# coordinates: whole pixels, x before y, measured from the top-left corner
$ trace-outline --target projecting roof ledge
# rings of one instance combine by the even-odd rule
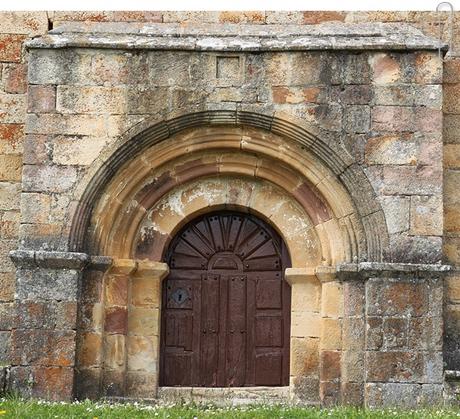
[[[228,51],[274,51],[309,50],[447,50],[447,45],[437,39],[427,36],[413,26],[399,23],[367,23],[351,24],[335,22],[329,22],[317,25],[260,25],[238,24],[201,24],[123,23],[95,22],[91,23],[71,22],[62,25],[42,36],[26,42],[28,49],[41,48],[72,48],[72,47],[126,49],[169,50]]]

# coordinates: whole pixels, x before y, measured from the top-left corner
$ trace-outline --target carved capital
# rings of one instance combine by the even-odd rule
[[[137,264],[137,269],[134,274],[134,277],[144,278],[148,278],[157,279],[161,281],[164,277],[166,277],[169,272],[169,268],[166,263],[149,261],[138,261]]]
[[[300,283],[311,281],[316,281],[316,276],[314,268],[287,268],[285,271],[285,279],[291,286],[295,284]]]

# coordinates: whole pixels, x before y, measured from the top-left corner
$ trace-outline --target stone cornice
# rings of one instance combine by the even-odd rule
[[[166,264],[158,262],[130,260],[132,259],[114,260],[107,256],[92,256],[85,253],[69,252],[22,250],[12,250],[9,255],[16,267],[23,268],[70,269],[81,270],[86,268],[105,272],[109,267],[113,273],[117,273],[122,267],[123,274],[126,267],[131,272],[136,272],[136,276],[153,275],[163,278],[169,270]],[[436,264],[384,263],[377,262],[363,262],[359,263],[348,263],[340,264],[335,268],[331,266],[320,266],[316,268],[287,268],[286,277],[290,283],[316,278],[322,282],[327,282],[335,280],[362,280],[374,277],[424,277],[441,276],[453,270],[450,265]]]
[[[437,276],[438,277],[443,275],[450,271],[452,267],[450,265],[436,264],[422,264],[400,263],[368,262],[363,262],[359,263],[351,263],[341,264],[337,266],[337,277],[341,280],[364,280],[373,277],[380,277],[395,278],[406,277],[421,278]]]
[[[447,45],[434,38],[425,35],[417,29],[406,24],[396,23],[359,23],[355,24],[336,22],[329,22],[316,25],[261,25],[239,24],[199,24],[189,25],[158,23],[67,23],[50,31],[47,35],[27,41],[26,45],[29,49],[46,48],[67,48],[71,47],[94,48],[127,49],[217,51],[266,51],[311,50],[428,50],[447,49]]]
[[[16,267],[21,268],[34,268],[57,269],[68,269],[81,270],[85,268],[102,271],[105,271],[112,263],[112,258],[105,256],[91,256],[85,253],[49,251],[21,250],[12,250],[9,255]]]

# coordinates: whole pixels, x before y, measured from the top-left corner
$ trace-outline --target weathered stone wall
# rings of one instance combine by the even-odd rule
[[[11,331],[17,323],[14,306],[15,292],[15,270],[12,262],[8,255],[9,251],[18,247],[21,199],[22,154],[24,139],[24,125],[27,106],[26,94],[27,90],[27,55],[23,46],[24,41],[47,31],[48,25],[45,13],[35,12],[31,13],[2,13],[0,19],[0,172],[0,366],[11,364],[11,352],[12,344]]]
[[[343,370],[345,390],[349,401],[357,403],[361,396],[368,407],[391,406],[398,406],[414,407],[422,405],[434,405],[442,403],[443,394],[442,317],[442,299],[443,291],[442,280],[433,271],[426,275],[422,272],[407,273],[402,270],[398,272],[389,270],[375,278],[372,273],[365,274],[366,282],[359,281],[352,277],[345,281],[345,302],[346,312],[344,321],[343,338],[344,346],[342,372]],[[362,395],[361,388],[364,384],[364,391]]]
[[[460,113],[460,104],[457,93],[460,85],[460,60],[456,57],[452,57],[445,62],[444,69],[444,99],[443,103],[444,121],[443,131],[444,145],[444,259],[456,269],[446,278],[445,287],[445,319],[444,360],[447,370],[458,370],[460,365],[460,278],[458,272],[460,265],[460,231],[459,227],[460,219],[459,207],[460,157],[460,133],[458,121]]]
[[[34,262],[18,271],[21,282],[16,290],[14,269],[7,252],[19,246],[24,249],[67,251],[76,190],[102,150],[115,143],[126,130],[146,118],[166,118],[205,105],[213,109],[245,108],[253,112],[281,112],[299,117],[316,128],[336,149],[347,150],[367,175],[385,216],[390,244],[381,258],[393,262],[437,263],[442,259],[443,218],[441,205],[444,198],[444,260],[458,266],[457,172],[459,167],[457,114],[459,75],[457,59],[446,61],[442,86],[442,65],[435,52],[295,53],[234,54],[228,57],[213,53],[175,52],[131,52],[81,49],[71,50],[34,50],[31,61],[21,43],[67,21],[119,22],[244,23],[259,24],[379,21],[408,22],[436,36],[438,16],[428,13],[250,12],[181,13],[177,12],[55,12],[47,13],[5,13],[0,16],[0,59],[2,66],[0,105],[0,361],[12,366],[12,383],[35,381],[28,394],[49,398],[51,389],[61,386],[61,397],[71,397],[75,351],[67,350],[52,357],[38,356],[22,348],[53,348],[61,344],[67,349],[75,347],[77,323],[76,308],[80,267],[70,265],[61,286],[71,286],[63,297],[58,288],[47,294],[48,278],[56,279],[55,267]],[[313,380],[321,382],[321,398],[324,403],[349,402],[376,405],[397,403],[395,396],[400,391],[421,403],[439,399],[442,386],[439,333],[442,327],[438,278],[399,278],[399,273],[386,279],[377,278],[344,284],[344,312],[325,306],[322,323],[323,334],[331,339],[321,341],[321,356],[314,362],[328,366],[312,373]],[[81,290],[80,330],[88,340],[81,339],[77,362],[90,358],[91,368],[102,364],[101,352],[116,347],[122,333],[113,333],[105,343],[101,338],[101,325],[91,323],[94,317],[120,304],[112,301],[103,309],[102,273],[92,272],[92,289]],[[446,330],[445,361],[448,369],[460,369],[458,278],[454,272],[446,282]],[[444,196],[442,189],[442,90],[444,90]],[[392,313],[378,309],[401,294],[405,296]],[[125,361],[109,356],[106,367],[115,373]],[[100,388],[82,389],[83,394],[98,394]],[[391,369],[396,362],[404,365],[404,371]],[[26,279],[32,276],[44,279],[33,284]],[[23,136],[26,112],[28,116],[27,133]],[[26,66],[29,64],[29,88],[26,82]],[[362,330],[358,338],[350,330]],[[422,336],[419,327],[431,332]],[[116,378],[102,385],[107,389]],[[91,351],[91,344],[102,350]],[[351,283],[356,285],[352,298]],[[354,301],[347,305],[347,295]],[[460,21],[456,16],[455,29]]]

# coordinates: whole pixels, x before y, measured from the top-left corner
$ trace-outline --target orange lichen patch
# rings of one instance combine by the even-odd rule
[[[294,87],[276,86],[272,88],[273,102],[280,104],[285,104],[287,103],[292,104],[307,103],[311,102],[315,103],[317,101],[320,91],[320,89],[316,87],[300,88]]]
[[[0,139],[2,142],[5,141],[16,141],[22,137],[23,133],[24,125],[22,124],[0,124]]]
[[[336,21],[344,21],[347,14],[343,12],[329,11],[309,11],[307,12],[303,12],[303,24],[318,24],[323,22]]]
[[[21,61],[22,49],[22,45],[27,36],[22,35],[4,34],[0,34],[0,62],[17,62]]]
[[[73,380],[74,375],[73,372],[73,368],[67,367],[41,367],[33,369],[34,375],[34,397],[41,398],[45,398],[51,400],[69,400],[72,398]]]

